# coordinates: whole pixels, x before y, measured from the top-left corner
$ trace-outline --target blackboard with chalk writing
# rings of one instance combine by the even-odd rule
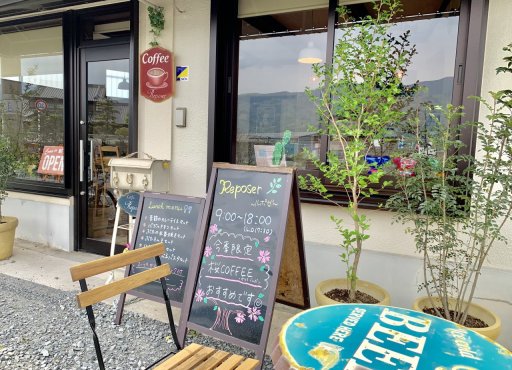
[[[161,256],[162,263],[168,263],[171,268],[171,274],[166,279],[167,291],[170,301],[175,305],[181,305],[187,281],[191,252],[197,237],[204,205],[204,199],[200,198],[146,192],[141,194],[131,245],[133,249],[137,249],[160,242],[165,244],[165,254]],[[149,284],[137,289],[134,293],[138,293],[148,298],[162,299],[161,285],[155,282],[154,284]],[[155,266],[154,258],[133,265],[129,273],[132,275]]]
[[[300,237],[295,236],[294,248],[303,248],[301,227],[286,228],[288,224],[300,222],[295,172],[292,168],[274,168],[215,164],[202,223],[203,243],[199,251],[196,286],[188,286],[185,301],[191,300],[189,311],[185,311],[180,326],[180,336],[184,326],[257,351],[264,350],[268,337],[284,246],[288,237],[287,230],[300,231]],[[189,322],[184,322],[186,315]]]

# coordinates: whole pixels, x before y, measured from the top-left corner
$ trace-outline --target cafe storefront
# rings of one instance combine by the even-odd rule
[[[80,249],[108,254],[112,228],[113,195],[105,181],[106,167],[96,161],[101,146],[116,147],[117,151],[104,156],[123,156],[134,152],[170,162],[170,193],[203,197],[213,161],[262,166],[266,162],[266,149],[281,139],[286,129],[293,134],[286,155],[286,166],[296,166],[302,173],[315,170],[302,154],[303,147],[324,156],[327,150],[336,150],[335,144],[310,132],[307,126],[318,124],[314,108],[305,95],[304,89],[318,84],[311,72],[311,64],[299,62],[299,57],[310,50],[323,62],[331,57],[341,24],[336,17],[337,0],[232,0],[71,1],[49,2],[41,0],[0,3],[0,111],[2,133],[15,139],[28,165],[18,173],[3,212],[20,218],[17,237],[69,251]],[[466,97],[506,87],[493,73],[502,58],[501,48],[510,42],[512,5],[508,0],[430,0],[421,2],[404,0],[404,17],[398,21],[400,30],[411,29],[418,53],[406,82],[418,81],[430,90],[421,98],[438,104],[464,104],[474,120],[478,118],[478,106]],[[391,216],[369,203],[367,214],[372,220],[372,234],[362,275],[371,280],[376,273],[371,266],[380,265],[389,272],[382,285],[395,286],[397,281],[410,281],[393,292],[397,304],[416,292],[416,282],[409,279],[417,273],[418,261],[414,256],[413,241],[403,233],[403,226],[391,224]],[[338,257],[338,235],[327,215],[337,211],[302,193],[301,202],[309,286],[342,270]],[[166,80],[154,82],[159,86],[173,84],[172,98],[156,102],[142,95],[139,81],[140,57],[153,39],[147,9],[150,4],[164,7],[165,27],[158,38],[159,46],[173,53],[174,66]],[[504,244],[496,248],[488,263],[492,275],[512,274],[512,257]],[[356,15],[369,15],[368,1],[341,1]],[[512,301],[505,288],[497,288],[496,296]],[[121,248],[128,241],[126,233],[120,233],[118,243]],[[343,201],[343,195],[333,189],[338,200]]]

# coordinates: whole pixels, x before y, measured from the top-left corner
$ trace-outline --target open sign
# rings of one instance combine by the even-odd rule
[[[64,157],[63,146],[45,146],[42,153],[37,172],[41,174],[52,175],[64,175]]]

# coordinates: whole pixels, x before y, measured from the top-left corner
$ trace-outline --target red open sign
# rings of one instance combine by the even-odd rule
[[[43,152],[40,159],[39,166],[37,172],[41,174],[52,175],[64,175],[64,146],[46,146],[43,148]]]

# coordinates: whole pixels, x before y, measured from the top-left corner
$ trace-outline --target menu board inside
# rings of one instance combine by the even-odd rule
[[[189,322],[230,337],[257,345],[260,343],[264,327],[271,318],[286,226],[291,195],[292,173],[244,171],[220,168],[217,172],[214,191],[210,190],[214,199],[209,218],[206,222],[207,229],[203,247],[197,282],[193,295],[193,300],[189,317]]]
[[[204,200],[200,198],[186,197],[146,192],[142,193],[136,225],[134,229],[132,247],[136,249],[161,242],[165,244],[165,254],[161,256],[162,263],[168,263],[171,268],[171,274],[166,278],[167,292],[170,300],[176,304],[181,304],[183,300],[192,249],[194,245],[204,205]],[[135,292],[159,299],[163,299],[161,285],[156,282],[139,288]],[[135,274],[155,266],[155,259],[147,260],[133,265],[129,274]]]

